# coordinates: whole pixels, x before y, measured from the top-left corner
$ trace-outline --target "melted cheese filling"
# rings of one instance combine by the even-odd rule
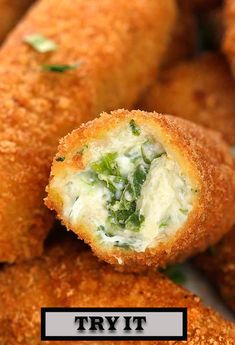
[[[122,176],[127,179],[139,163],[143,165],[141,154],[144,143],[151,137],[141,129],[141,134],[137,136],[133,135],[128,128],[116,134],[112,132],[103,142],[95,142],[90,144],[86,154],[87,170],[68,173],[63,179],[55,178],[53,183],[60,191],[63,201],[63,216],[68,220],[72,227],[84,226],[91,231],[100,243],[106,246],[116,246],[139,252],[145,251],[149,247],[155,246],[159,242],[164,242],[172,235],[185,223],[192,208],[194,192],[189,180],[181,171],[179,166],[165,150],[160,143],[155,142],[148,147],[148,155],[151,156],[154,150],[155,157],[148,166],[148,170],[136,202],[136,209],[142,220],[136,230],[126,227],[114,226],[110,222],[110,211],[107,206],[112,197],[110,191],[102,181],[95,179],[90,169],[92,163],[98,161],[105,153],[116,152],[118,157],[114,158]],[[116,185],[117,191],[123,192],[123,187],[121,183]],[[126,198],[129,202],[133,196],[125,193]]]

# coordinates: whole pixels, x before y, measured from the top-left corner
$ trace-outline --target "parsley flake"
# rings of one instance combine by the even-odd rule
[[[42,67],[42,68],[44,71],[48,71],[52,72],[61,73],[65,72],[69,70],[73,70],[77,68],[78,64],[69,64],[71,65],[65,64],[44,64]]]
[[[140,129],[136,124],[136,122],[132,119],[129,123],[131,130],[133,135],[138,136],[140,135]]]
[[[37,51],[41,53],[45,53],[53,51],[57,49],[57,44],[53,41],[38,33],[34,33],[36,34],[32,34],[25,36],[24,41],[26,43],[36,50]]]

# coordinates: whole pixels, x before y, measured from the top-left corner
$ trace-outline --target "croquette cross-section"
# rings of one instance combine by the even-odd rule
[[[55,211],[67,228],[72,230],[88,243],[99,257],[110,263],[135,269],[139,266],[163,266],[170,262],[179,261],[205,249],[211,244],[217,242],[235,221],[235,178],[233,168],[233,159],[230,153],[230,149],[216,132],[210,131],[182,119],[171,116],[135,111],[118,110],[108,114],[102,114],[100,118],[83,125],[62,140],[57,154],[53,163],[46,202],[47,206]]]
[[[41,258],[33,260],[23,264],[19,264],[6,268],[0,272],[0,345],[40,345],[40,314],[41,306],[68,307],[188,307],[188,342],[160,342],[152,341],[143,343],[149,345],[184,344],[193,345],[210,345],[234,345],[234,326],[220,317],[216,312],[202,305],[199,298],[191,294],[182,288],[174,284],[161,274],[156,272],[141,274],[131,274],[117,272],[109,265],[99,262],[90,252],[85,250],[78,241],[64,241],[58,245],[54,246]],[[78,344],[107,345],[137,345],[143,342],[137,341],[124,342],[120,341],[97,342],[91,341],[79,341]],[[64,345],[71,342],[56,341],[52,344]]]
[[[52,219],[43,203],[51,162],[60,138],[84,122],[93,118],[101,112],[122,107],[131,107],[137,100],[139,96],[155,76],[155,71],[161,62],[175,18],[176,8],[174,0],[131,0],[88,0],[40,0],[11,35],[0,52],[0,158],[1,162],[0,175],[0,262],[24,259],[41,254],[44,240],[51,226]],[[41,53],[42,43],[48,47],[48,40],[50,51]]]

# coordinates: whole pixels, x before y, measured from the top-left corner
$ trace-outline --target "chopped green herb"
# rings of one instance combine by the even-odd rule
[[[114,245],[116,247],[122,248],[125,249],[130,249],[130,245],[125,243],[121,243],[117,241],[116,241]]]
[[[130,217],[126,220],[126,224],[129,229],[130,227],[130,230],[137,231],[135,232],[139,231],[141,225],[144,221],[144,219],[145,219],[143,215],[139,215],[138,213],[132,213]]]
[[[215,256],[217,253],[217,249],[215,248],[217,247],[211,246],[208,248],[208,252],[211,256]]]
[[[108,213],[107,223],[106,226],[117,230],[125,229],[137,232],[140,230],[141,225],[144,221],[144,217],[137,208],[137,200],[141,193],[141,189],[146,179],[152,161],[156,155],[156,149],[154,152],[154,147],[151,147],[151,155],[149,155],[149,163],[144,162],[141,152],[141,147],[138,148],[140,149],[132,148],[128,151],[128,156],[133,164],[133,170],[127,174],[129,176],[122,175],[117,160],[118,156],[117,152],[109,152],[102,156],[98,161],[94,162],[90,165],[91,172],[95,174],[97,180],[105,186],[110,191],[106,195],[106,205]],[[133,154],[139,158],[134,163],[131,158]]]
[[[32,47],[37,51],[41,53],[44,53],[53,51],[57,49],[57,44],[53,41],[40,34],[36,33],[34,34],[33,34],[25,36],[24,41],[25,42]]]
[[[138,198],[140,196],[141,188],[146,179],[147,175],[149,169],[144,166],[140,164],[140,165],[137,166],[136,169],[133,174],[132,185],[133,190],[135,197],[136,198]]]
[[[164,153],[165,152],[157,153],[154,146],[154,143],[147,140],[146,142],[142,144],[141,148],[141,152],[142,156],[143,159],[146,164],[151,164],[152,161],[156,158],[157,158],[161,157]]]
[[[188,211],[189,210],[185,209],[180,208],[179,211],[185,215],[189,214],[188,213]]]
[[[103,225],[99,225],[101,226],[98,226],[97,231],[105,233],[106,236],[109,237],[113,237],[113,234],[106,231],[105,227]]]
[[[139,136],[140,134],[140,129],[136,124],[134,120],[132,119],[129,124],[132,131],[132,134],[136,136]]]
[[[102,225],[99,225],[97,229],[97,231],[104,231],[105,229],[106,228]]]
[[[117,157],[117,153],[115,152],[113,153],[108,153],[106,154],[97,162],[92,163],[91,165],[92,171],[93,169],[96,173],[101,174],[118,175],[119,173],[117,164],[115,160]]]
[[[69,65],[65,64],[46,64],[42,66],[42,69],[46,71],[56,72],[57,73],[61,73],[65,72],[69,70],[73,70],[77,68],[78,64],[73,64]]]
[[[186,281],[186,277],[184,273],[183,273],[181,268],[180,265],[173,265],[175,266],[170,266],[165,269],[162,270],[162,272],[168,276],[171,280],[177,284],[182,284]]]
[[[168,226],[170,221],[170,217],[166,217],[166,218],[162,220],[159,226],[159,228],[164,228]]]
[[[64,156],[60,156],[56,158],[56,161],[61,162],[62,162],[66,159],[65,158]]]

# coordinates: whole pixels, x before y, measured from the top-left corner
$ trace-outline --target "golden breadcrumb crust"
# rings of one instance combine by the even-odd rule
[[[117,272],[109,265],[100,262],[76,240],[63,239],[63,243],[53,246],[43,257],[21,264],[5,268],[0,274],[0,345],[37,345],[42,344],[40,340],[40,310],[41,306],[68,307],[188,307],[188,342],[160,342],[152,341],[148,342],[134,341],[108,342],[79,341],[78,344],[107,345],[132,345],[143,344],[148,345],[179,344],[198,345],[209,344],[226,345],[234,344],[234,327],[230,322],[226,321],[211,309],[203,306],[198,297],[178,286],[159,273],[131,274]],[[48,344],[62,345],[73,342],[59,342],[44,342]]]
[[[163,71],[153,86],[142,101],[140,106],[143,110],[167,113],[187,119],[204,126],[210,128],[220,131],[226,140],[231,144],[235,144],[235,83],[232,77],[229,69],[223,57],[217,54],[211,53],[206,53],[201,56],[191,61],[185,61],[175,66],[169,68]]]
[[[235,228],[233,227],[231,231],[224,237],[220,243],[215,246],[210,248],[207,252],[202,254],[195,259],[196,264],[209,278],[218,289],[223,298],[227,304],[231,309],[235,311]]]
[[[16,24],[23,15],[28,8],[34,1],[35,0],[0,0],[0,13],[1,17],[0,26],[0,42],[2,42],[5,38],[8,33]]]
[[[173,116],[137,111],[130,112],[123,110],[119,110],[106,114],[102,114],[100,118],[83,125],[62,140],[52,166],[50,182],[47,188],[48,195],[46,201],[48,207],[56,211],[58,218],[70,229],[77,233],[79,237],[89,244],[97,256],[106,261],[119,267],[137,270],[142,266],[164,266],[172,262],[182,261],[188,257],[206,249],[210,245],[216,243],[231,227],[235,220],[235,177],[233,167],[233,160],[229,148],[217,133],[198,126],[190,122]],[[100,243],[97,235],[84,225],[72,225],[69,220],[63,217],[63,202],[60,193],[53,183],[53,179],[63,178],[65,171],[71,169],[77,171],[85,169],[85,163],[82,155],[78,153],[84,145],[103,138],[114,129],[126,122],[127,126],[132,118],[140,128],[146,126],[151,129],[152,136],[156,138],[178,163],[182,172],[188,177],[196,190],[193,208],[184,225],[172,236],[168,240],[142,252],[137,252],[123,248],[113,247]],[[62,156],[66,159],[62,162],[55,159]]]
[[[0,261],[11,261],[28,258],[41,254],[43,241],[53,221],[43,203],[44,191],[48,178],[50,166],[59,138],[78,126],[83,122],[93,118],[102,111],[125,106],[129,108],[138,96],[154,77],[156,68],[160,64],[176,14],[175,0],[150,0],[146,1],[138,0],[127,1],[93,0],[86,1],[82,0],[40,0],[9,38],[0,53],[0,158],[2,162],[0,172]],[[53,40],[58,44],[58,50],[45,54],[40,54],[23,42],[25,35],[37,32]],[[61,73],[42,71],[42,64],[75,64],[79,64],[76,69]]]

